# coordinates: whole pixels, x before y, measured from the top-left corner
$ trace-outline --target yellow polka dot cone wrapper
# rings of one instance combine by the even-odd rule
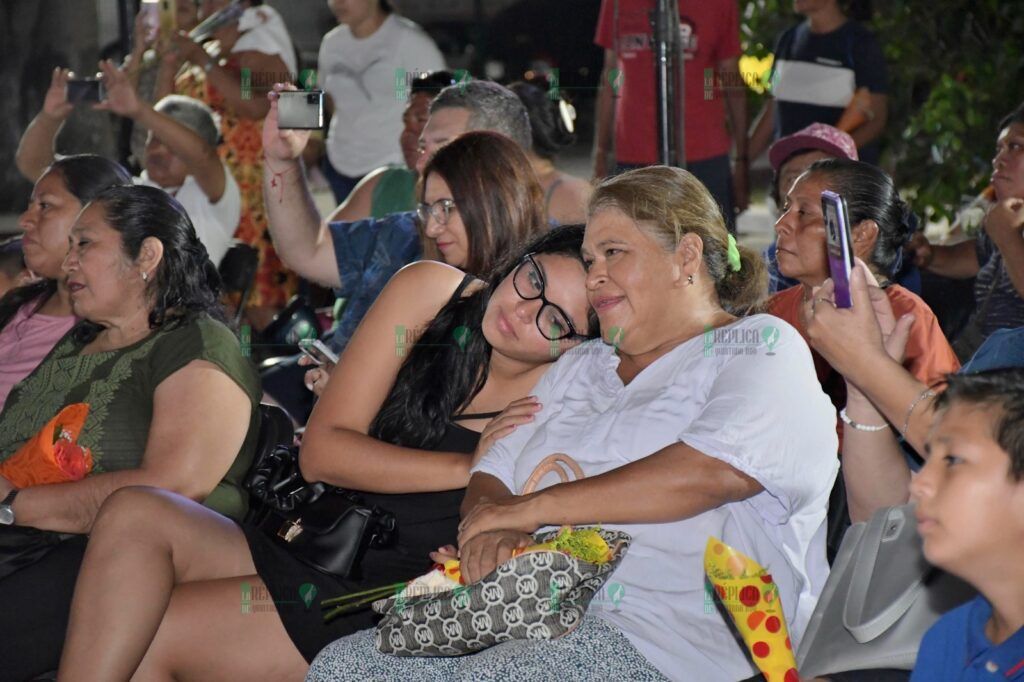
[[[713,536],[707,542],[704,558],[705,571],[709,581],[742,637],[755,664],[769,682],[799,682],[795,659],[777,586],[768,570],[749,557]]]

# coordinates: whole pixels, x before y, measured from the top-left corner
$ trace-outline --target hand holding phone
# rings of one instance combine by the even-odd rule
[[[327,363],[334,365],[338,363],[338,355],[332,351],[329,347],[318,339],[304,339],[298,343],[301,352],[311,359],[317,366],[321,366]]]
[[[281,90],[277,97],[278,129],[289,129],[308,130],[321,129],[324,123],[323,102],[323,90]]]
[[[854,258],[850,228],[850,221],[845,200],[841,195],[824,189],[820,194],[825,225],[828,257],[830,274],[834,284],[834,303],[837,308],[852,308],[850,281]]]
[[[67,81],[73,76],[68,69],[57,67],[52,71],[50,84],[45,96],[42,113],[54,119],[63,120],[69,116],[74,108],[67,98]]]
[[[105,87],[99,78],[69,78],[66,82],[66,98],[69,103],[74,104],[85,102],[90,102],[97,103],[106,99]]]

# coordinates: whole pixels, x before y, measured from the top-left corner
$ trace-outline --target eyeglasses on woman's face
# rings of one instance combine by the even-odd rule
[[[447,224],[451,212],[456,209],[456,204],[451,198],[443,198],[429,204],[425,203],[419,203],[416,210],[418,218],[423,226],[426,226],[431,216],[438,224],[443,226]]]
[[[536,318],[536,324],[542,336],[552,341],[574,338],[585,338],[575,328],[568,314],[557,305],[545,298],[545,280],[543,272],[534,258],[533,254],[527,254],[514,272],[513,283],[516,293],[526,301],[541,299],[542,303]]]

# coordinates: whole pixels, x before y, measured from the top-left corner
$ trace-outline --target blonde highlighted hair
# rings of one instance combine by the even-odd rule
[[[668,252],[674,251],[685,234],[694,233],[702,240],[704,264],[713,282],[721,307],[734,315],[745,315],[758,310],[767,294],[767,272],[760,255],[748,248],[739,246],[741,268],[736,272],[730,268],[728,259],[729,237],[719,206],[705,186],[692,174],[682,169],[664,166],[651,166],[633,170],[605,180],[596,189],[588,204],[588,216],[607,208],[616,208],[635,221],[642,230],[653,238]]]

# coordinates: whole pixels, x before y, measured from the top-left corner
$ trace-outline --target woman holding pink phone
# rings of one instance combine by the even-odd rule
[[[903,364],[920,381],[929,385],[959,368],[960,364],[930,308],[920,297],[890,280],[891,275],[899,269],[903,257],[902,246],[916,228],[916,218],[898,194],[892,180],[885,172],[870,164],[842,159],[827,159],[815,163],[798,178],[784,198],[782,212],[775,226],[777,237],[777,258],[780,272],[799,281],[798,285],[779,292],[768,301],[768,311],[792,324],[807,339],[804,311],[812,305],[835,305],[832,299],[815,299],[813,293],[830,275],[825,216],[823,210],[822,191],[833,192],[845,200],[849,221],[849,236],[853,255],[867,264],[878,285],[884,289],[898,318],[905,318],[909,337]],[[847,392],[845,380],[819,354],[812,352],[818,379],[838,411],[841,420],[837,426],[841,448],[844,428],[868,430],[882,425],[859,423],[846,415]],[[830,512],[829,545],[830,555],[837,547],[847,523],[846,511]],[[844,503],[833,496],[833,507]]]

